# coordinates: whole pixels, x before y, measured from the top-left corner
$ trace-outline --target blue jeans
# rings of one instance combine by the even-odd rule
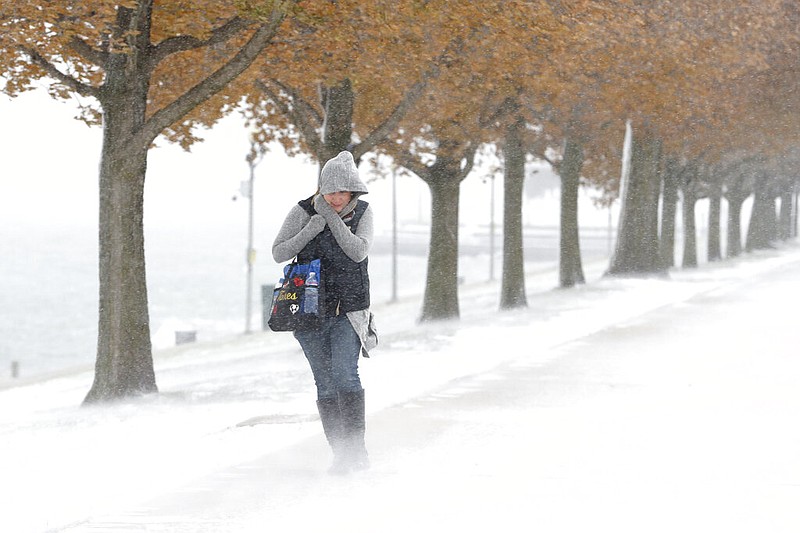
[[[333,398],[340,392],[360,392],[362,388],[358,372],[358,365],[362,343],[345,314],[323,319],[320,329],[311,331],[298,331],[293,334],[299,342],[310,365],[317,389],[318,399]]]

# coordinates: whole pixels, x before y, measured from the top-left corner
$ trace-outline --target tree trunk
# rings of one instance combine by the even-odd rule
[[[696,268],[698,264],[697,256],[696,219],[695,207],[696,207],[697,198],[693,190],[693,185],[688,180],[683,189],[683,201],[682,206],[684,239],[683,246],[683,251],[682,268]]]
[[[675,265],[675,227],[678,199],[680,172],[676,161],[670,160],[665,166],[663,185],[662,213],[660,239],[660,254],[664,268],[669,269]]]
[[[99,329],[94,382],[84,402],[88,403],[140,394],[157,392],[151,348],[144,248],[143,207],[144,179],[146,163],[146,147],[115,150],[104,143],[101,159],[100,184],[99,277]]]
[[[635,276],[661,274],[665,272],[660,256],[658,232],[658,208],[661,186],[659,168],[661,150],[659,141],[652,137],[639,140],[633,136],[630,179],[625,185],[616,247],[608,274],[614,276]]]
[[[761,249],[771,248],[775,235],[775,230],[777,226],[775,206],[775,200],[770,185],[767,180],[761,179],[756,182],[754,199],[746,243],[746,249],[748,252]]]
[[[355,102],[355,97],[350,80],[346,78],[335,85],[323,88],[321,92],[323,109],[325,114],[322,135],[323,154],[320,160],[320,169],[325,162],[334,157],[340,152],[349,148],[352,141],[353,123],[353,114]]]
[[[720,184],[713,180],[709,194],[710,206],[709,213],[708,230],[707,259],[711,262],[720,260],[722,256],[721,251],[721,204],[722,190]],[[712,175],[712,180],[716,179]]]
[[[88,403],[140,394],[157,392],[152,359],[145,264],[143,218],[143,198],[149,143],[135,140],[145,121],[149,78],[142,74],[142,56],[118,54],[111,58],[107,71],[103,103],[103,140],[99,177],[99,315],[97,355],[93,384],[84,401]]]
[[[421,322],[455,318],[459,318],[458,283],[458,240],[460,184],[461,180],[458,162],[449,161],[439,158],[431,170],[429,179],[425,179],[431,191],[431,232],[426,281],[422,313],[420,318]]]
[[[727,243],[727,257],[731,258],[739,256],[742,252],[741,219],[741,214],[742,206],[746,198],[739,195],[727,195],[728,205]]]
[[[284,19],[285,13],[277,9],[273,11],[268,21],[257,28],[242,47],[225,63],[182,95],[152,114],[147,114],[148,92],[160,49],[151,42],[150,29],[153,4],[151,0],[118,7],[114,39],[127,45],[113,48],[106,58],[103,84],[96,93],[103,111],[103,140],[99,176],[99,316],[97,353],[94,381],[83,403],[111,400],[134,395],[157,392],[152,358],[145,263],[143,220],[143,201],[148,149],[159,134],[227,86],[229,82],[246,70],[269,43]],[[166,55],[180,51],[179,46]]]
[[[585,279],[582,266],[578,217],[578,196],[580,181],[580,175],[584,160],[583,147],[574,137],[568,137],[565,143],[564,156],[560,166],[561,188],[560,221],[560,286],[566,288],[585,283]]]
[[[525,155],[520,137],[525,123],[518,119],[506,128],[504,152],[504,213],[503,236],[503,262],[500,301],[500,309],[511,309],[527,306],[525,283],[523,233],[522,224],[522,211]]]
[[[778,226],[778,238],[783,241],[790,239],[793,235],[792,222],[794,218],[793,212],[795,208],[793,204],[794,198],[794,182],[787,181],[782,184],[780,195],[781,201],[781,205],[779,213]]]

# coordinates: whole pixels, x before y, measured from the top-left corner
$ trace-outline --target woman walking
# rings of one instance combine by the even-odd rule
[[[317,389],[317,405],[324,432],[334,454],[331,473],[339,474],[370,468],[365,442],[365,407],[364,392],[358,372],[359,357],[377,344],[370,308],[370,293],[367,256],[373,239],[373,214],[368,203],[359,198],[369,191],[360,178],[351,153],[344,151],[325,163],[320,175],[318,192],[291,208],[271,248],[276,262],[286,262],[297,256],[299,262],[320,258],[322,271],[320,308],[325,310],[319,329],[294,332],[310,365]]]

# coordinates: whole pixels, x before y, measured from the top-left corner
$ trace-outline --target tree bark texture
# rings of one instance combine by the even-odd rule
[[[794,182],[782,184],[780,195],[781,201],[778,222],[778,238],[784,242],[794,236],[793,225],[795,207],[794,204]]]
[[[660,254],[664,268],[669,269],[675,265],[675,227],[677,208],[679,197],[678,193],[679,189],[680,171],[679,167],[674,160],[670,160],[665,164],[665,168],[662,187],[663,191],[662,202],[662,212],[660,238]]]
[[[776,237],[777,223],[775,204],[775,198],[772,193],[770,184],[765,178],[757,181],[755,186],[753,207],[748,228],[746,244],[746,251],[751,251],[770,248]]]
[[[578,196],[580,181],[580,176],[584,159],[583,147],[575,137],[567,137],[565,144],[564,155],[560,166],[561,190],[560,215],[560,255],[559,280],[561,288],[566,288],[585,283],[585,279],[582,266],[578,217]]]
[[[732,258],[741,255],[742,251],[742,240],[741,217],[742,206],[746,198],[738,195],[727,195],[728,205],[727,242],[727,257]]]
[[[696,209],[697,197],[694,191],[691,181],[687,181],[683,189],[682,213],[684,238],[683,243],[683,249],[682,268],[694,268],[698,267],[697,248]]]
[[[143,53],[113,54],[109,62],[103,94],[103,140],[99,177],[99,315],[97,352],[94,381],[85,399],[87,403],[158,391],[153,368],[145,267],[143,216],[143,196],[149,143],[136,142],[135,138],[145,122],[149,77]],[[138,19],[139,39],[149,40],[149,13],[142,13]],[[133,14],[120,9],[120,18]],[[138,50],[147,49],[143,43]]]
[[[644,276],[664,273],[665,269],[660,258],[658,231],[658,208],[661,188],[659,166],[661,154],[661,144],[658,139],[647,137],[640,139],[633,136],[630,179],[625,186],[616,247],[608,274],[614,276]]]
[[[524,122],[517,120],[507,126],[505,134],[504,157],[504,208],[503,239],[503,262],[500,301],[500,309],[511,309],[527,306],[525,282],[522,213],[525,155],[522,145],[521,138]]]
[[[709,193],[709,198],[710,204],[709,208],[708,229],[707,258],[710,262],[718,261],[722,258],[721,245],[721,221],[722,189],[719,183],[712,181],[711,187]]]
[[[146,165],[146,150],[121,147],[112,148],[105,142],[101,158],[100,187],[99,273],[99,329],[94,381],[85,401],[88,403],[140,394],[157,392],[151,348],[144,248],[143,209],[144,176]]]
[[[458,281],[458,237],[460,184],[461,180],[459,162],[439,157],[430,170],[429,178],[425,179],[431,191],[431,232],[426,281],[421,318],[422,322],[455,318],[459,318]]]
[[[103,67],[105,79],[97,94],[103,113],[103,140],[99,176],[99,315],[97,351],[94,381],[83,403],[104,401],[157,391],[150,336],[143,225],[143,201],[148,149],[158,135],[223,88],[249,66],[269,43],[285,17],[285,12],[274,11],[269,22],[257,27],[248,40],[228,62],[163,108],[148,116],[148,91],[157,61],[180,50],[166,41],[154,46],[151,41],[150,28],[153,1],[140,1],[132,7],[118,7],[115,39],[126,42],[126,47],[110,52]]]
[[[352,141],[353,125],[353,114],[355,103],[355,97],[350,79],[346,78],[337,84],[322,88],[321,93],[324,112],[324,119],[322,141],[323,152],[320,161],[321,167],[328,160],[334,157],[342,151],[348,149]]]

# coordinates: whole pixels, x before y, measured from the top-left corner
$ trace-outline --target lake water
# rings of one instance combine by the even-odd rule
[[[94,228],[32,225],[0,228],[0,281],[0,378],[9,378],[13,361],[18,363],[21,378],[94,364],[97,330],[97,237]],[[174,346],[176,331],[195,331],[200,342],[241,334],[245,328],[246,270],[245,258],[246,235],[241,227],[159,229],[146,232],[146,254],[151,327],[154,349]],[[404,225],[398,240],[400,244],[398,287],[399,296],[422,294],[427,260],[428,228]],[[488,280],[490,257],[488,232],[461,231],[459,278],[466,283]],[[391,235],[378,232],[370,258],[373,302],[388,302],[392,296]],[[279,275],[281,266],[274,264],[269,250],[272,237],[256,243],[257,257],[253,279],[252,329],[261,329],[261,284],[272,285]],[[526,232],[526,264],[557,266],[557,231],[553,228],[528,228]],[[583,232],[585,256],[589,258],[607,254],[607,235],[602,230]],[[501,236],[495,238],[495,276],[499,278],[502,264],[500,258]]]

